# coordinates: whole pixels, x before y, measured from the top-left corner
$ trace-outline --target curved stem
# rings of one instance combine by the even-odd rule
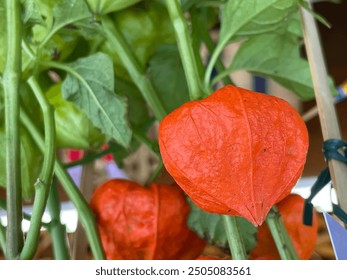
[[[157,120],[160,121],[165,117],[167,113],[157,95],[154,89],[152,84],[146,76],[145,69],[140,64],[128,45],[120,32],[114,24],[107,17],[103,17],[102,21],[103,27],[104,27],[102,31],[109,44],[113,47],[114,51],[116,51],[123,64],[126,68],[134,83],[138,88],[152,111]]]
[[[95,221],[93,214],[90,209],[88,204],[76,185],[75,184],[70,176],[65,169],[62,163],[56,158],[54,169],[57,177],[61,183],[65,191],[78,211],[81,223],[86,230],[86,234],[90,244],[92,252],[96,260],[97,259],[104,259],[104,255],[99,236]],[[24,110],[21,110],[21,115],[20,113],[21,120],[25,127],[30,131],[31,135],[38,146],[43,150],[44,145],[44,141],[41,134]]]
[[[268,226],[270,230],[276,245],[281,258],[281,259],[286,260],[297,260],[298,258],[297,254],[288,235],[283,223],[280,217],[280,215],[276,207],[274,205],[267,216],[266,221]]]
[[[196,8],[191,8],[190,11],[191,18],[192,20],[193,26],[195,26],[197,31],[201,37],[201,38],[205,44],[210,54],[211,53],[212,53],[215,47],[214,43],[211,37],[210,37],[206,23],[200,18]],[[224,71],[225,71],[225,66],[219,56],[216,62],[216,68],[219,74],[220,73]],[[234,84],[229,75],[224,75],[223,78],[222,76],[224,85],[230,84]],[[213,86],[214,82],[212,82]],[[215,80],[214,78],[213,81]]]
[[[237,222],[237,218],[233,216],[222,215],[222,217],[224,224],[225,229],[227,236],[228,241],[231,254],[233,259],[236,260],[245,260],[247,259],[247,255],[243,241]]]
[[[66,238],[66,231],[65,226],[61,224],[60,217],[60,206],[59,197],[55,182],[53,182],[50,191],[48,198],[47,205],[48,209],[51,219],[50,225],[48,229],[52,239],[54,258],[57,260],[65,260],[70,259],[69,252],[67,245]]]
[[[6,135],[5,139],[6,147],[6,184],[7,190],[6,194],[7,200],[7,219],[8,223],[7,228],[7,258],[12,259],[18,258],[20,252],[23,244],[23,234],[21,229],[22,213],[21,167],[20,164],[20,154],[19,115],[19,88],[21,73],[21,37],[22,33],[21,12],[21,0],[6,0],[6,6],[7,28],[7,50],[6,65],[4,71],[4,77],[3,81],[5,109],[5,129]]]
[[[209,62],[205,73],[204,82],[205,87],[208,88],[210,87],[210,81],[212,72],[215,65],[219,57],[219,56],[223,50],[224,45],[223,42],[222,43],[218,43],[216,47],[213,52]]]
[[[44,158],[41,172],[35,184],[35,196],[29,230],[27,236],[23,249],[20,255],[20,259],[32,259],[36,251],[38,244],[42,218],[46,205],[50,186],[51,186],[54,168],[55,154],[55,131],[54,112],[46,97],[42,91],[39,84],[33,76],[27,81],[33,91],[41,107],[43,113],[45,134],[44,149]]]
[[[195,100],[200,98],[204,96],[204,90],[199,73],[195,54],[193,49],[193,45],[186,21],[184,17],[183,12],[181,8],[180,1],[176,0],[166,0],[166,4],[175,32],[177,42],[187,81],[191,100]]]

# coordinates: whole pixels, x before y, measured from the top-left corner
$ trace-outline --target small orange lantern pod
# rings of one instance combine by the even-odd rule
[[[192,231],[187,227],[187,219],[189,212],[189,206],[181,189],[173,185],[165,185],[151,184],[149,188],[145,188],[135,182],[119,179],[111,179],[99,186],[95,191],[91,200],[91,209],[95,213],[98,227],[102,243],[107,259],[112,260],[146,260],[155,259],[159,260],[178,259],[194,259],[200,255],[205,245],[205,241],[200,238]]]
[[[159,142],[160,150],[165,167],[178,184],[197,205],[204,210],[213,213],[242,216],[247,219],[255,225],[261,225],[271,207],[289,194],[302,173],[308,148],[308,133],[304,122],[300,116],[290,104],[279,98],[228,85],[218,90],[203,100],[187,102],[166,116],[159,125]]]
[[[305,260],[310,259],[314,251],[318,234],[318,221],[316,212],[313,213],[313,221],[312,226],[303,225],[303,219],[304,199],[300,196],[296,194],[291,194],[277,204],[277,207],[285,227],[296,251],[300,260]],[[280,256],[267,224],[263,224],[258,228],[257,245],[250,253],[250,259],[257,260],[263,259],[272,260],[279,260]]]

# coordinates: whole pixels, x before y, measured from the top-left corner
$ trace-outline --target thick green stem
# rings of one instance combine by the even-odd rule
[[[181,9],[180,1],[176,0],[166,0],[166,3],[170,18],[174,28],[177,42],[187,81],[191,100],[199,99],[204,96],[204,90],[201,79],[199,73],[195,54],[193,49],[193,45],[191,37],[186,20],[183,14],[182,7]]]
[[[62,163],[56,158],[54,167],[56,176],[61,183],[66,193],[76,208],[79,214],[80,221],[84,228],[91,247],[91,250],[96,260],[97,259],[104,259],[104,255],[95,221],[94,216],[90,209],[88,204],[82,195],[70,176],[65,169]],[[30,131],[31,135],[36,143],[43,151],[44,143],[43,137],[37,128],[33,123],[24,110],[21,110],[21,115],[20,113],[21,120],[25,127]]]
[[[118,29],[112,22],[109,18],[105,17],[102,20],[103,29],[102,31],[109,44],[111,45],[113,49],[118,55],[129,74],[133,81],[140,91],[157,120],[160,121],[167,115],[166,111],[158,97],[150,80],[147,78],[144,66],[140,65],[140,64],[131,49],[127,44],[121,33]]]
[[[267,216],[266,221],[276,245],[281,258],[281,259],[286,260],[297,260],[298,258],[297,254],[288,235],[285,227],[280,217],[280,215],[276,207],[274,205]]]
[[[59,196],[55,182],[53,182],[49,193],[47,205],[48,209],[51,219],[50,225],[48,230],[51,236],[53,247],[54,256],[56,260],[66,260],[70,259],[68,247],[67,245],[66,230],[65,226],[61,224],[60,217],[60,203]]]
[[[27,236],[23,249],[20,255],[20,259],[32,259],[36,251],[38,244],[42,218],[46,205],[49,191],[52,181],[55,157],[55,131],[54,112],[46,97],[42,91],[39,84],[33,76],[28,81],[28,83],[35,95],[41,107],[43,114],[45,134],[44,149],[44,158],[41,172],[35,184],[35,197],[33,205],[33,210],[30,223],[30,227]]]
[[[240,233],[236,217],[232,216],[222,215],[222,217],[224,224],[225,229],[227,236],[228,241],[230,250],[232,257],[232,259],[237,260],[245,260],[247,259],[247,255],[244,244],[243,240]]]
[[[20,160],[20,154],[19,115],[19,88],[21,73],[21,37],[22,33],[21,12],[21,0],[6,0],[6,6],[7,28],[7,48],[6,65],[4,71],[4,76],[3,85],[5,97],[5,127],[6,135],[5,139],[6,145],[6,184],[7,190],[6,194],[7,204],[7,248],[6,250],[8,259],[14,259],[18,258],[23,245],[23,234],[21,229],[22,213],[21,169]]]

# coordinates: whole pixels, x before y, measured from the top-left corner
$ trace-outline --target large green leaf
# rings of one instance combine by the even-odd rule
[[[225,249],[229,248],[227,238],[224,227],[224,224],[221,216],[219,215],[206,212],[197,207],[191,200],[188,200],[191,210],[188,220],[188,224],[190,228],[194,231],[201,237],[208,241],[208,243]],[[249,222],[245,219],[240,217],[236,217],[240,232],[244,242],[247,253],[254,248],[256,244],[256,239],[257,229]]]
[[[298,0],[245,0],[241,1],[229,0],[226,4],[221,7],[221,24],[219,40],[211,58],[207,73],[209,76],[213,65],[216,63],[217,59],[227,44],[232,41],[239,40],[247,36],[255,35],[274,31],[287,25],[291,16],[299,9]],[[205,83],[209,77],[205,76]]]
[[[127,112],[127,104],[124,98],[114,93],[114,76],[112,60],[103,53],[96,53],[85,58],[81,58],[69,65],[70,71],[63,83],[62,88],[63,97],[67,100],[75,103],[77,107],[84,111],[93,124],[100,129],[107,135],[123,146],[127,147],[131,138],[131,131],[128,124],[126,116]]]
[[[161,45],[149,62],[149,72],[151,80],[156,91],[166,110],[170,112],[189,100],[189,92],[179,52],[176,45]]]
[[[283,34],[269,33],[252,37],[243,43],[235,56],[231,65],[228,69],[228,73],[238,70],[246,70],[256,74],[271,78],[298,95],[304,100],[308,100],[314,98],[314,93],[312,80],[308,62],[300,56],[299,49],[299,44],[295,37],[288,34]],[[336,90],[331,79],[330,80],[332,93],[336,95]]]
[[[258,34],[275,30],[281,26],[287,24],[288,18],[298,7],[298,0],[247,0],[239,1],[229,0],[222,9],[221,30],[220,41],[227,42],[235,35],[242,35],[244,36]]]

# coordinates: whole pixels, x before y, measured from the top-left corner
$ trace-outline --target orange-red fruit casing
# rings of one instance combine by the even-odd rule
[[[194,259],[200,255],[205,245],[205,241],[200,238],[191,230],[187,227],[187,219],[190,209],[183,192],[180,188],[175,185],[160,185],[153,183],[147,188],[140,185],[135,182],[121,179],[112,179],[105,182],[97,188],[93,194],[90,205],[92,210],[95,214],[101,240],[107,259],[112,260],[148,260],[155,259],[159,260],[180,259]]]
[[[311,226],[304,225],[303,221],[304,199],[300,196],[296,194],[290,194],[276,205],[289,236],[300,260],[305,260],[310,259],[314,251],[318,235],[318,222],[317,213],[314,211],[313,221]],[[250,259],[257,260],[263,259],[272,260],[279,260],[280,256],[267,224],[263,224],[258,228],[257,243],[256,247],[250,252]]]
[[[165,167],[177,183],[197,205],[204,210],[213,213],[242,216],[247,219],[255,225],[262,224],[270,208],[289,194],[302,173],[308,148],[308,133],[304,122],[295,109],[286,101],[276,97],[228,85],[216,91],[206,98],[202,100],[187,102],[169,114],[161,121],[159,129],[159,147]]]

